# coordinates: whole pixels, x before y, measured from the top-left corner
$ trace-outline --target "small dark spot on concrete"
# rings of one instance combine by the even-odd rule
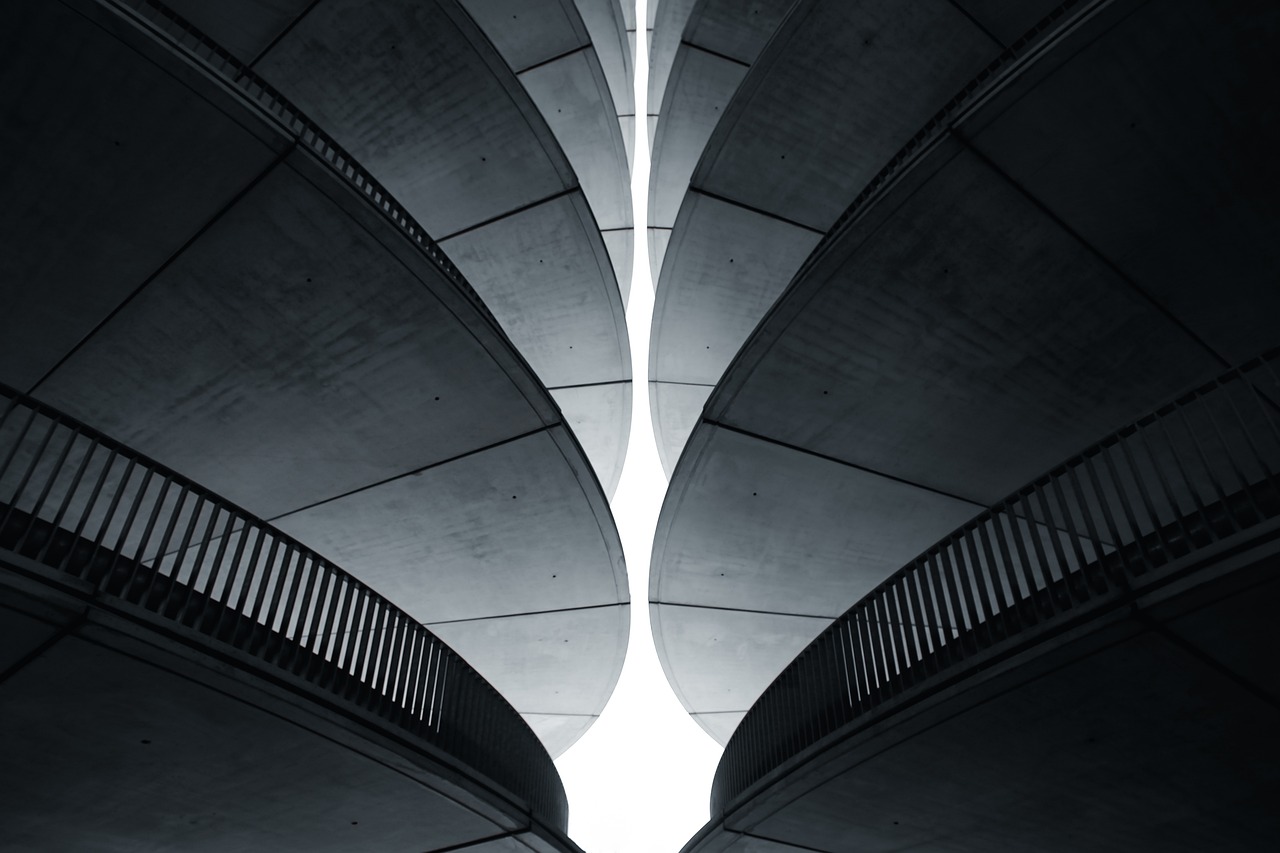
[[[516,495],[512,495],[512,499],[514,500],[518,498],[517,497]]]
[[[435,401],[439,401],[440,400],[440,396],[435,396],[434,399]]]
[[[754,496],[758,496],[758,494],[757,492],[753,492],[752,495]]]
[[[358,821],[351,821],[351,825],[358,825]]]
[[[142,739],[141,742],[142,744],[147,745],[151,744],[151,740],[147,739]]]
[[[557,574],[553,574],[552,577],[553,579],[557,578]]]
[[[829,394],[829,391],[825,390],[822,392],[824,396]]]

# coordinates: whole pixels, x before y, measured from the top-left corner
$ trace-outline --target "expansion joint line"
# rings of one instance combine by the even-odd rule
[[[903,478],[806,448],[703,417],[703,422],[711,426],[778,446],[782,447],[908,486],[961,502],[970,504],[984,510],[990,508],[986,503]]]
[[[971,153],[1079,244],[1083,247],[1134,292],[1179,329],[1220,364],[1223,369],[1228,369],[1233,365],[1206,340],[1122,269],[1108,256],[1076,230],[1039,198],[1003,169],[975,145],[957,128],[952,128],[950,134]]]
[[[422,853],[452,853],[456,851],[471,849],[492,842],[510,838],[529,833],[533,826],[529,824],[522,828],[444,847],[427,850]]]
[[[587,43],[566,51],[562,53],[534,63],[517,71],[514,71],[517,77],[531,71],[557,62],[563,59],[585,51],[593,45],[588,41]]]
[[[59,628],[55,633],[0,672],[0,685],[40,657],[60,641],[76,631],[87,621],[90,607],[86,606],[74,619]]]
[[[25,392],[33,397],[37,389],[84,347],[92,337],[98,333],[119,314],[152,283],[172,265],[231,210],[251,192],[291,154],[300,147],[296,138],[275,156],[271,162],[219,209],[115,307],[91,329],[35,382]]]
[[[751,64],[742,60],[683,39],[680,44],[689,48],[729,62],[744,68],[750,68]]]
[[[694,193],[756,214],[820,236],[825,236],[827,232],[820,229],[783,216],[701,188],[691,184],[689,190]]]
[[[723,827],[726,831],[742,837],[765,841],[777,845],[800,851],[807,851],[807,853],[833,853],[833,851],[798,844],[746,831],[733,829],[725,823]]]
[[[311,0],[307,7],[298,14],[264,47],[245,65],[250,69],[255,69],[256,64],[266,57],[301,21],[311,13],[322,0]]]
[[[1280,710],[1280,699],[1257,685],[1172,630],[1166,625],[1152,617],[1136,604],[1130,607],[1133,618],[1180,650],[1276,710]]]
[[[551,194],[545,197],[525,204],[440,237],[434,238],[434,242],[438,245],[452,239],[480,229],[509,217],[570,195],[580,190],[579,186],[575,185]]]

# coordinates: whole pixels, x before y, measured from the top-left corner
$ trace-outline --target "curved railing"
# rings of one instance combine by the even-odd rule
[[[814,640],[761,695],[731,737],[716,773],[712,795],[712,814],[717,814],[779,765],[909,689],[926,683],[938,687],[964,675],[966,663],[1031,644],[1044,633],[1132,599],[1131,588],[1168,575],[1191,554],[1280,515],[1280,380],[1277,376],[1280,348],[1244,364],[1083,451],[962,526],[875,588]]]
[[[454,758],[528,802],[535,818],[564,832],[568,806],[557,771],[540,741],[516,711],[465,661],[418,622],[359,581],[267,523],[186,478],[53,409],[0,384],[0,561],[18,569],[31,564],[51,576],[78,578],[96,606],[135,615],[207,647],[250,656],[264,672],[307,684],[313,692],[362,718],[369,714]]]

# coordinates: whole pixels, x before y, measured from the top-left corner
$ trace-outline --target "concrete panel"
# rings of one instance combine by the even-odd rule
[[[659,382],[650,382],[651,415],[659,456],[666,474],[669,479],[682,451],[701,414],[712,389],[712,385],[700,385]]]
[[[693,181],[696,186],[825,231],[878,171],[957,92],[997,55],[1000,47],[949,2],[912,3],[908,13],[896,0],[868,0],[854,3],[810,4],[808,15],[795,15],[756,65],[709,143]]]
[[[633,223],[626,149],[616,115],[609,101],[608,87],[594,50],[586,49],[538,66],[518,76],[559,141],[591,206],[598,227],[602,229],[628,227]]]
[[[1275,287],[1275,270],[1280,268],[1280,169],[1276,169],[1273,141],[1280,136],[1280,117],[1261,106],[1274,96],[1269,82],[1280,78],[1280,64],[1273,46],[1280,40],[1280,8],[1249,3],[1165,2],[1139,9],[1048,76],[1034,74],[975,119],[975,146],[1232,364],[1276,343],[1274,324],[1262,319],[1280,314],[1280,288]]]
[[[882,580],[946,534],[981,511],[982,507],[731,431],[705,428],[706,434],[695,438],[664,502],[654,543],[649,596],[652,601],[836,618]]]
[[[0,177],[0,229],[6,236],[0,272],[0,382],[28,389],[237,194],[267,168],[283,143],[258,130],[265,142],[221,110],[222,101],[193,99],[181,79],[175,79],[83,17],[54,2],[16,8],[0,40],[0,151],[5,167]]]
[[[5,681],[0,716],[5,731],[23,733],[21,738],[7,738],[0,768],[6,793],[2,805],[7,849],[134,851],[141,849],[322,851],[360,849],[415,851],[451,845],[500,833],[503,827],[451,798],[426,787],[403,772],[286,719],[199,683],[188,670],[183,676],[76,638],[61,641],[32,665]]]
[[[503,63],[496,52],[488,58],[472,40],[485,41],[479,31],[467,32],[437,3],[381,3],[371,7],[362,0],[329,0],[314,7],[260,62],[257,69],[371,171],[433,236],[439,238],[559,192],[566,187],[567,174],[553,144],[540,136],[514,98],[518,83],[500,79],[493,65]]]
[[[765,821],[753,821],[752,831],[817,849],[885,851],[906,849],[1079,851],[1264,850],[1280,831],[1270,793],[1280,781],[1274,758],[1280,752],[1274,708],[1195,658],[1182,654],[1156,635],[1144,634],[1058,669],[952,716],[900,743],[886,743],[851,770],[784,806]]]
[[[649,225],[668,227],[673,225],[691,175],[702,154],[703,148],[746,72],[746,66],[705,52],[685,47],[679,52],[672,74],[671,91],[664,106],[654,142],[651,167]]]
[[[458,0],[492,42],[512,70],[518,73],[526,68],[582,47],[587,43],[587,36],[572,4],[562,0]]]
[[[717,713],[692,714],[693,719],[715,740],[721,744],[727,743],[733,732],[744,716],[746,712],[717,712]]]
[[[665,255],[670,239],[672,230],[670,227],[656,228],[649,227],[647,231],[650,256],[650,266],[652,285],[656,291],[662,265],[665,261]]]
[[[1061,4],[1060,0],[957,0],[956,5],[963,10],[1004,45],[1008,46],[1025,34],[1035,25]]]
[[[1182,389],[1221,370],[1218,362],[1031,202],[972,155],[961,154],[903,202],[871,236],[856,228],[812,272],[821,292],[796,298],[797,311],[758,338],[723,394],[715,415],[726,423],[984,503],[995,500],[1102,435],[1129,422]]]
[[[300,15],[307,11],[311,0],[221,0],[215,4],[203,0],[166,0],[165,5],[188,21],[243,62],[250,63]]]
[[[654,19],[651,26],[652,36],[649,53],[649,75],[647,100],[650,112],[654,114],[665,112],[664,95],[667,90],[669,78],[688,19],[696,0],[660,0],[653,9]]]
[[[628,382],[552,389],[551,394],[562,411],[566,422],[582,446],[607,497],[612,498],[618,483],[627,451],[632,409],[632,384]]]
[[[787,0],[709,0],[698,5],[685,26],[683,40],[704,49],[727,56],[747,65],[752,64],[787,14],[796,4]]]
[[[687,196],[668,248],[655,301],[650,352],[650,375],[652,379],[715,384],[749,335],[817,243],[822,235],[691,191]]]
[[[550,754],[559,756],[581,737],[597,718],[593,715],[543,714],[522,714],[523,718],[535,732]]]
[[[574,611],[539,613],[480,620],[429,624],[429,628],[473,666],[522,714],[582,716],[599,714],[612,691],[624,658],[628,626],[628,605],[622,604]]]
[[[269,517],[540,427],[541,419],[477,337],[427,290],[452,284],[421,280],[292,168],[280,166],[176,260],[39,389],[43,399],[204,484],[258,514]]]
[[[611,92],[616,112],[621,115],[634,113],[633,74],[632,52],[624,16],[624,3],[620,4],[615,0],[574,0],[575,4],[597,53]]]
[[[547,386],[613,381],[630,377],[630,354],[621,296],[613,285],[610,260],[598,232],[590,224],[590,214],[580,192],[519,212],[440,243],[503,326],[505,332]]]
[[[634,228],[622,228],[601,232],[612,266],[624,307],[628,304],[632,280],[634,241]]]
[[[543,431],[280,518],[275,525],[335,562],[424,623],[614,604],[627,599],[626,575],[617,543],[601,534],[610,519],[597,517],[583,497],[583,485],[566,464],[557,444]]]
[[[669,682],[686,709],[693,713],[743,711],[749,708],[768,685],[814,637],[831,623],[829,619],[690,607],[655,603],[650,605],[651,622],[658,653]]]
[[[618,119],[623,136],[624,144],[626,148],[629,174],[634,167],[634,151],[637,128],[636,118],[634,114],[620,114]]]

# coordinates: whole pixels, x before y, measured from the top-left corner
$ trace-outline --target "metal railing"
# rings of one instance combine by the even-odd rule
[[[1189,393],[1063,463],[959,528],[880,584],[819,635],[767,688],[734,731],[717,769],[712,794],[712,814],[718,814],[777,766],[912,687],[943,684],[965,675],[964,663],[1035,642],[1042,633],[1088,617],[1095,609],[1128,602],[1133,587],[1167,575],[1190,554],[1280,515],[1280,381],[1276,376],[1280,350],[1274,350]]]
[[[362,717],[369,714],[440,750],[522,798],[540,821],[565,832],[568,804],[557,772],[543,745],[517,712],[465,661],[418,622],[359,581],[267,523],[186,478],[53,409],[0,384],[0,562],[14,554],[89,586],[93,605],[141,617],[216,651],[230,649],[270,674],[283,675]]]

